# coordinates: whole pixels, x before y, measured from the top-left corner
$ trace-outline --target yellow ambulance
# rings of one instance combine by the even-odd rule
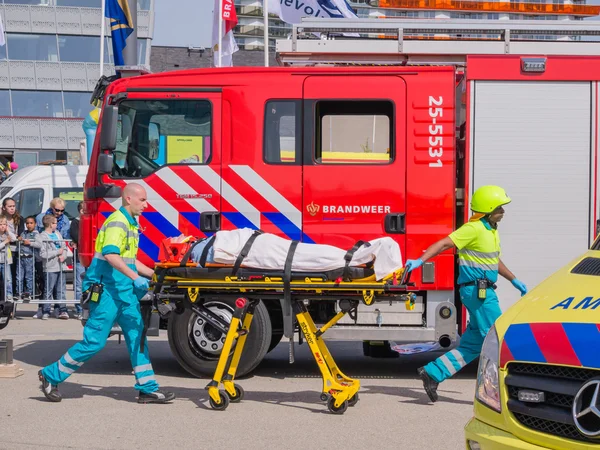
[[[552,275],[532,290],[499,318],[486,337],[479,362],[474,405],[474,415],[465,428],[465,443],[468,450],[502,450],[506,449],[533,450],[547,449],[566,450],[600,449],[600,238],[596,238],[591,250]]]

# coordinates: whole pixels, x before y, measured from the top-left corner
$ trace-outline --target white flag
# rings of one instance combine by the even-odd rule
[[[6,42],[5,39],[5,35],[4,28],[2,20],[2,18],[0,15],[0,46],[4,46]]]
[[[223,35],[221,44],[223,48],[219,48],[219,22],[220,18],[219,13],[219,0],[215,0],[213,27],[212,39],[214,62],[215,67],[219,67],[219,52],[222,52],[221,61],[221,66],[228,67],[233,66],[232,55],[239,50],[233,34],[233,30],[238,22],[235,6],[233,0],[222,0],[222,18],[223,22],[222,29]]]
[[[285,22],[292,24],[300,23],[303,17],[345,18],[358,18],[346,0],[268,0],[269,13],[276,14]]]

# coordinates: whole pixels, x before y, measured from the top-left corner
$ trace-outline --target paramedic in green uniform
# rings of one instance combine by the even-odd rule
[[[107,218],[99,232],[96,240],[94,257],[90,266],[86,272],[82,287],[84,292],[100,292],[99,296],[91,296],[89,302],[90,314],[83,331],[83,340],[74,345],[57,361],[38,372],[42,391],[48,400],[59,403],[62,398],[57,386],[67,378],[104,347],[115,320],[122,329],[133,368],[136,382],[135,389],[139,391],[138,403],[167,403],[175,398],[173,393],[160,391],[149,359],[147,341],[143,345],[144,351],[140,352],[140,342],[144,327],[139,301],[148,291],[149,281],[154,271],[137,260],[139,237],[139,225],[136,219],[147,206],[147,195],[144,188],[138,184],[130,183],[122,191],[122,207]]]
[[[471,208],[474,214],[468,222],[447,237],[430,246],[419,260],[407,260],[406,269],[410,271],[419,267],[427,260],[454,246],[458,249],[459,276],[457,282],[462,303],[468,310],[470,319],[465,332],[462,336],[458,347],[446,353],[434,361],[418,369],[418,374],[432,403],[438,400],[437,388],[439,383],[452,376],[479,355],[487,332],[501,314],[498,298],[493,287],[497,280],[499,274],[509,281],[525,296],[527,287],[512,274],[500,259],[500,240],[497,227],[504,215],[504,206],[511,201],[503,189],[497,186],[483,186],[472,195]]]

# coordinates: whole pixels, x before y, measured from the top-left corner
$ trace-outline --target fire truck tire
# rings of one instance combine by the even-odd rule
[[[190,310],[186,308],[181,314],[171,314],[168,322],[168,339],[171,350],[180,365],[190,374],[200,378],[213,377],[225,336],[213,327],[206,323]],[[249,374],[257,367],[267,353],[271,340],[271,323],[268,311],[261,301],[256,308],[252,323],[236,375],[236,378]],[[234,310],[234,300],[217,299],[205,302],[206,307],[229,322]]]

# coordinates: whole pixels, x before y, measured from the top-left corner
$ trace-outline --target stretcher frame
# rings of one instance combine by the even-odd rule
[[[222,279],[189,279],[167,274],[170,268],[182,266],[176,263],[164,263],[156,266],[153,282],[154,305],[163,317],[187,307],[223,333],[226,337],[212,380],[207,385],[210,407],[216,410],[224,410],[232,403],[240,402],[244,396],[244,389],[234,382],[237,370],[252,323],[256,306],[261,301],[283,301],[284,317],[287,309],[295,316],[300,330],[309,347],[322,376],[322,389],[320,397],[331,413],[342,414],[357,403],[360,381],[346,376],[337,366],[323,339],[324,333],[347,314],[354,315],[359,304],[372,305],[376,302],[404,302],[408,311],[414,309],[417,294],[410,292],[409,273],[401,270],[377,282],[363,279],[354,281],[323,281],[324,277],[316,273],[312,276],[285,281],[283,277],[262,277],[251,279],[227,276]],[[339,300],[339,312],[322,327],[317,327],[306,306],[306,301]],[[235,309],[230,324],[203,306],[203,297],[217,297],[235,299]],[[293,338],[290,349],[290,362],[293,362]],[[187,263],[192,268],[196,264]]]

